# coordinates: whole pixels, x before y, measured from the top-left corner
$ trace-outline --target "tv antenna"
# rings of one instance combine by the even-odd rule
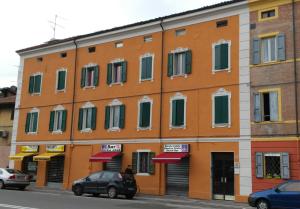
[[[64,28],[64,27],[58,24],[57,21],[58,18],[63,19],[65,18],[61,17],[56,14],[54,20],[55,21],[47,21],[50,23],[53,30],[53,38],[51,40],[57,39],[56,38],[56,31],[57,27]]]

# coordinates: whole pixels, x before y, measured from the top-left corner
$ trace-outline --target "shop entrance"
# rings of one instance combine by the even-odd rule
[[[212,153],[212,182],[213,194],[213,198],[219,200],[233,200],[235,199],[234,194],[234,153],[230,152],[222,153],[224,152],[220,153]]]
[[[36,180],[37,170],[37,162],[35,161],[33,161],[33,156],[27,156],[29,157],[24,157],[23,161],[22,162],[22,171],[27,174],[30,175],[31,179],[29,179],[33,182],[37,181]]]
[[[189,186],[189,159],[190,158],[186,157],[182,159],[176,164],[166,164],[166,193],[169,195],[188,196]]]
[[[117,156],[113,158],[111,158],[113,159],[104,163],[104,170],[119,172],[121,172],[121,162],[122,158],[121,156]]]
[[[53,156],[50,161],[47,162],[47,180],[48,186],[53,187],[61,187],[61,183],[63,183],[64,169],[64,156]]]

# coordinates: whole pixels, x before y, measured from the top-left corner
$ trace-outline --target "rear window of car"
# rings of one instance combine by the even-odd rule
[[[104,172],[101,178],[104,179],[108,180],[112,179],[115,175],[115,173],[111,172]]]
[[[14,169],[5,169],[8,173],[13,174],[21,174],[23,173],[19,171]]]

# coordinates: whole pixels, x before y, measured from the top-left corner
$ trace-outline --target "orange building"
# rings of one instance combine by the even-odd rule
[[[251,181],[249,59],[249,14],[246,1],[241,0],[223,3],[187,12],[94,33],[61,40],[54,40],[47,43],[18,51],[21,59],[17,100],[13,144],[11,152],[11,166],[25,170],[29,167],[36,175],[36,186],[61,187],[69,190],[73,181],[101,169],[124,171],[128,165],[132,165],[141,193],[158,195],[177,194],[199,199],[220,199],[245,201],[252,188]]]

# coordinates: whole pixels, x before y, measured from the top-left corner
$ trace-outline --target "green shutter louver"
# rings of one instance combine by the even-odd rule
[[[62,113],[62,124],[61,131],[64,132],[66,131],[66,127],[67,117],[67,110],[63,110]]]
[[[150,159],[149,166],[149,174],[154,175],[155,173],[155,163],[151,160],[155,157],[155,153],[154,152],[150,152],[149,155],[149,161]]]
[[[38,118],[38,112],[36,112],[32,113],[33,117],[32,116],[33,120],[33,123],[32,132],[37,132]]]
[[[185,58],[186,59],[185,62],[185,73],[187,74],[191,74],[192,70],[192,54],[191,50],[189,50],[184,53],[186,53]]]
[[[97,109],[98,108],[94,107],[92,109],[92,118],[91,129],[94,130],[96,129],[96,125],[97,113]]]
[[[177,105],[176,100],[173,100],[172,103],[172,126],[176,126],[176,115]]]
[[[25,129],[25,133],[28,133],[29,132],[31,117],[31,113],[27,113],[26,120]]]
[[[214,98],[215,104],[215,116],[214,121],[215,119],[215,124],[228,124],[229,122],[229,115],[228,100],[229,100],[228,96],[217,96]]]
[[[108,129],[110,128],[110,106],[106,106],[105,109],[105,127],[103,128]]]
[[[29,81],[29,91],[30,95],[32,93],[34,93],[34,76],[30,76]]]
[[[176,126],[183,126],[184,124],[184,100],[182,99],[178,100],[176,100]]]
[[[215,53],[215,58],[214,63],[215,61],[215,66],[214,70],[220,70],[221,68],[221,45],[217,45],[214,47]]]
[[[141,80],[147,79],[147,57],[143,57],[141,61],[142,61],[141,68],[142,68],[141,71]]]
[[[54,121],[55,115],[55,111],[51,111],[50,113],[49,128],[49,132],[52,132],[54,128]]]
[[[94,82],[93,80],[94,86],[98,86],[99,84],[99,66],[98,65],[94,67]]]
[[[146,64],[147,68],[146,75],[147,79],[151,79],[152,77],[152,66],[153,62],[152,64],[153,60],[153,58],[154,57],[151,56],[147,57],[147,63],[146,61],[147,65]]]
[[[173,53],[169,53],[168,56],[168,69],[167,73],[168,77],[174,76],[173,75],[173,64],[174,54]]]
[[[228,66],[229,58],[228,52],[229,50],[229,44],[227,43],[223,44],[221,44],[221,55],[220,60],[221,58],[220,62],[221,60],[221,69],[228,69],[229,65]]]
[[[151,103],[149,102],[143,102],[145,103],[140,103],[140,114],[139,123],[139,127],[144,128],[146,128],[150,126],[150,119]]]
[[[65,85],[66,71],[59,71],[58,73],[58,77],[57,90],[61,90],[65,89]]]
[[[138,161],[137,163],[138,153],[137,152],[133,152],[132,155],[132,170],[135,175],[137,172],[137,165]]]
[[[86,67],[82,68],[81,73],[81,88],[85,87],[86,73],[86,68],[84,68]]]
[[[109,86],[112,82],[112,63],[108,63],[110,64],[107,64],[107,83]]]
[[[34,93],[40,93],[41,89],[41,77],[43,76],[39,75],[35,75],[37,76],[34,76]]]
[[[83,108],[80,108],[79,110],[78,125],[78,130],[82,130],[83,124]]]
[[[125,105],[120,105],[120,114],[119,123],[119,127],[120,129],[124,129],[125,125]]]
[[[127,61],[123,61],[125,62],[122,62],[122,71],[121,78],[121,82],[125,83],[127,80]]]

